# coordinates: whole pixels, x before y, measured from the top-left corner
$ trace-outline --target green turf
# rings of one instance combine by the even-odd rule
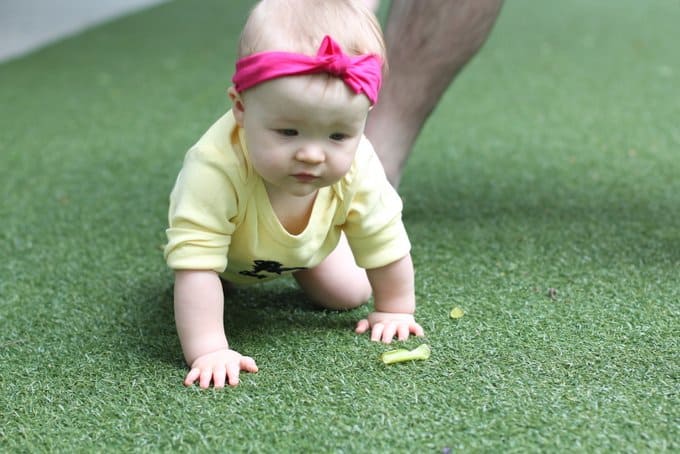
[[[259,452],[458,452],[678,452],[680,435],[679,363],[680,243],[680,12],[677,1],[579,0],[564,2],[508,1],[487,46],[448,92],[420,138],[401,187],[417,271],[418,315],[433,351],[429,361],[384,366],[377,358],[386,348],[351,333],[352,323],[369,309],[341,314],[315,311],[288,281],[237,294],[228,303],[226,322],[233,346],[257,359],[261,373],[243,376],[239,388],[205,392],[180,386],[185,370],[171,315],[172,277],[161,257],[167,197],[185,150],[224,109],[237,35],[248,1],[176,2],[109,24],[0,67],[0,452],[170,451]],[[465,309],[465,317],[453,321],[447,316],[454,305]]]

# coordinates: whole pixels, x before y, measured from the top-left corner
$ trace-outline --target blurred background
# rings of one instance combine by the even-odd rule
[[[4,0],[0,0],[0,62],[20,56],[42,47],[63,37],[72,35],[93,26],[150,6],[161,3],[168,0]]]

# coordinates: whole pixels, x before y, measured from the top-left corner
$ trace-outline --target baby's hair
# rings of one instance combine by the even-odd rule
[[[253,9],[244,27],[239,44],[239,58],[263,51],[279,51],[294,52],[315,56],[324,36],[330,35],[348,55],[376,54],[383,60],[383,72],[387,67],[384,39],[380,26],[374,14],[367,8],[362,0],[260,0]]]

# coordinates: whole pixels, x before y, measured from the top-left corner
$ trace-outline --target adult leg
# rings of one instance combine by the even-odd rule
[[[345,310],[355,308],[367,302],[372,292],[365,270],[356,265],[352,252],[346,239],[343,234],[337,247],[324,261],[314,268],[293,273],[296,280],[308,296],[318,304],[328,309],[339,310]]]
[[[479,49],[486,39],[500,11],[502,0],[392,0],[385,31],[388,59],[390,69],[378,103],[369,115],[366,132],[380,157],[388,177],[394,186],[398,186],[404,166],[422,126],[455,76]]]

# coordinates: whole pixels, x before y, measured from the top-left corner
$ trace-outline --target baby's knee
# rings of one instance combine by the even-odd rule
[[[319,295],[317,299],[316,303],[325,308],[331,310],[345,311],[357,308],[367,303],[371,297],[371,290],[369,286],[368,288],[362,288],[346,289],[346,291],[341,294],[331,295],[333,294]]]
[[[336,302],[335,306],[335,310],[351,310],[359,307],[365,304],[367,304],[371,296],[370,288],[364,291],[358,291],[353,295],[349,295],[341,300]]]

